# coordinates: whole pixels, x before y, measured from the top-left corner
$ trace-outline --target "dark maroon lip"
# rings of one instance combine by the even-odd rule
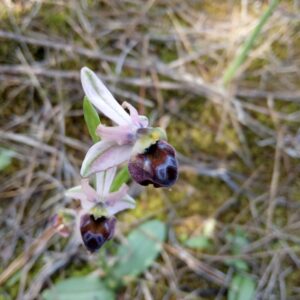
[[[106,242],[112,238],[114,234],[115,228],[116,218],[113,217],[109,218],[103,217],[95,219],[93,215],[86,214],[81,217],[80,229],[83,242],[86,248],[92,253],[100,249],[104,244]]]
[[[174,148],[169,144],[166,141],[160,140],[154,144],[147,148],[145,150],[142,154],[138,154],[131,158],[129,162],[128,167],[130,173],[133,179],[138,183],[145,186],[151,184],[155,187],[169,187],[173,185],[177,181],[178,177],[178,162],[176,156],[176,152]]]

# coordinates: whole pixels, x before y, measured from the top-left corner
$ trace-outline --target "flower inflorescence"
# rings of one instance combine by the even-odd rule
[[[80,173],[82,177],[81,184],[66,191],[65,196],[80,200],[81,207],[78,211],[66,210],[60,211],[55,219],[55,224],[62,235],[66,236],[74,226],[78,229],[74,232],[90,252],[98,250],[104,243],[112,238],[114,233],[116,220],[115,216],[118,212],[135,207],[135,201],[128,193],[128,187],[125,183],[116,191],[112,192],[111,187],[117,171],[117,167],[127,162],[129,172],[133,180],[142,185],[153,184],[154,187],[169,187],[176,182],[178,175],[178,164],[175,150],[166,140],[166,134],[163,129],[150,127],[148,117],[139,114],[133,106],[125,101],[121,106],[93,71],[84,66],[81,71],[81,82],[86,96],[93,106],[113,122],[115,126],[107,126],[99,124],[95,133],[100,137],[100,141],[95,143],[87,152],[82,164]],[[95,182],[95,189],[89,182]]]

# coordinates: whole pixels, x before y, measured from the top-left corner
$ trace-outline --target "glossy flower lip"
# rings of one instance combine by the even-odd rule
[[[80,222],[80,231],[83,243],[88,250],[92,253],[98,250],[102,247],[104,243],[108,241],[113,237],[115,229],[116,219],[115,217],[107,218],[106,217],[96,218],[92,215],[85,214],[81,217]]]
[[[142,185],[147,185],[152,184],[156,187],[168,187],[172,185],[177,181],[178,175],[178,163],[176,157],[175,149],[164,141],[159,140],[156,143],[145,149],[144,153],[139,153],[131,157],[128,166],[129,171],[133,179],[137,182]]]

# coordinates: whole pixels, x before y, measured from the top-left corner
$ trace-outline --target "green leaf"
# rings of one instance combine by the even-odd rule
[[[250,275],[246,274],[238,274],[233,277],[233,278],[230,285],[228,293],[228,300],[251,300],[255,299],[255,293],[256,285],[254,280]]]
[[[128,181],[130,178],[131,177],[127,166],[125,166],[119,171],[114,180],[111,186],[111,192],[117,191],[120,188],[122,184],[128,182]]]
[[[247,233],[244,231],[240,229],[237,229],[235,233],[236,234],[228,234],[226,237],[227,240],[230,244],[231,250],[233,254],[237,255],[241,254],[244,248],[248,245],[249,245],[249,241],[247,237]]]
[[[240,271],[248,271],[249,269],[248,265],[244,260],[240,259],[229,259],[224,262],[229,266],[233,267],[235,270]]]
[[[126,243],[120,246],[117,254],[119,258],[110,275],[111,279],[110,281],[114,281],[123,284],[128,280],[133,279],[148,269],[153,263],[159,254],[162,248],[162,244],[165,240],[166,236],[166,225],[158,220],[152,220],[143,224],[131,232],[128,236]]]
[[[11,164],[12,160],[12,158],[15,153],[14,151],[2,148],[0,148],[0,171],[3,170]]]
[[[195,249],[209,249],[211,246],[211,240],[207,237],[203,235],[199,235],[199,236],[192,237],[185,241],[184,245],[190,248]]]
[[[96,110],[90,102],[87,97],[84,97],[83,104],[83,106],[84,118],[88,128],[88,130],[91,136],[94,143],[98,142],[100,139],[96,134],[96,129],[97,127],[100,123],[100,119],[98,114]]]
[[[43,299],[46,300],[104,300],[113,300],[116,298],[114,293],[105,284],[101,282],[99,278],[92,276],[87,276],[85,277],[78,277],[65,280],[59,282],[51,288],[47,290],[43,293]]]

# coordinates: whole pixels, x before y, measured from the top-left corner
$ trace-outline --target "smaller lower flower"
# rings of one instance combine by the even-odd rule
[[[114,167],[104,172],[96,173],[96,190],[89,183],[88,179],[83,179],[80,186],[73,187],[65,192],[65,196],[80,200],[81,204],[81,208],[73,213],[73,219],[68,217],[70,215],[69,211],[65,217],[65,213],[58,213],[55,218],[54,227],[59,228],[59,232],[64,236],[71,231],[72,226],[76,226],[76,237],[81,240],[90,253],[100,249],[104,243],[112,238],[114,234],[116,221],[115,215],[123,210],[135,208],[135,201],[128,193],[128,186],[123,184],[117,192],[110,192],[110,188],[116,172],[116,168]]]

